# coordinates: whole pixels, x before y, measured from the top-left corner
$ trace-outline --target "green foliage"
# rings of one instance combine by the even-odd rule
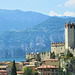
[[[14,59],[12,66],[10,75],[17,75],[16,70],[15,61]]]
[[[42,52],[42,54],[46,54],[46,52]]]
[[[51,58],[54,59],[55,59],[55,53],[53,53],[55,52],[51,53]]]
[[[36,70],[33,75],[38,75],[38,72]]]
[[[63,70],[60,66],[59,64],[59,75],[62,75],[63,71]]]
[[[32,75],[32,68],[30,67],[26,67],[24,70],[25,75]]]
[[[26,61],[21,61],[23,63]]]
[[[59,54],[57,54],[56,57],[59,57]]]
[[[73,57],[74,62],[75,61],[75,57]]]
[[[73,71],[72,64],[68,62],[66,66],[66,75],[71,75],[72,69]]]
[[[73,57],[73,54],[69,51],[68,51],[66,56],[69,58],[69,57]]]

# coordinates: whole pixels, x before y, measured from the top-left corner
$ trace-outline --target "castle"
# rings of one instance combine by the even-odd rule
[[[66,24],[65,22],[65,42],[53,43],[51,43],[51,52],[55,52],[55,55],[59,54],[62,55],[66,54],[68,50],[75,56],[75,23],[71,23],[71,20],[70,22]]]
[[[75,23],[71,23],[71,20],[70,22],[66,24],[65,22],[65,42],[51,43],[51,52],[48,53],[48,52],[43,53],[45,52],[41,53],[27,53],[26,55],[26,59],[30,59],[34,58],[38,59],[39,57],[39,60],[42,60],[40,61],[52,58],[53,53],[54,51],[55,55],[59,55],[58,54],[61,56],[65,56],[63,55],[67,54],[68,49],[75,57]]]
[[[27,62],[29,58],[29,61],[33,59],[36,59],[37,61],[41,61],[52,58],[52,55],[54,55],[54,53],[48,52],[44,52],[40,53],[26,53],[26,60]]]

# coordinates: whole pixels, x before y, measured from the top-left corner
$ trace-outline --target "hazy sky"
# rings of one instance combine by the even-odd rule
[[[0,9],[8,9],[13,10],[17,9],[25,11],[33,11],[42,13],[48,15],[53,16],[57,15],[55,16],[75,16],[75,0],[0,0]]]

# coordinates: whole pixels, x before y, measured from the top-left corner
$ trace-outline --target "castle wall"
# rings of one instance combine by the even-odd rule
[[[60,54],[66,53],[65,52],[65,47],[63,46],[59,46],[55,47],[51,47],[51,52],[55,52],[55,55]]]
[[[44,54],[45,53],[41,54],[43,53],[40,54],[41,60],[42,61],[48,59],[50,59],[50,51],[49,53],[47,52]]]
[[[68,49],[68,24],[65,24],[65,49]]]
[[[69,47],[74,48],[75,46],[75,27],[74,23],[70,24],[71,23],[67,23],[66,25],[65,23],[65,49],[68,49]]]
[[[75,47],[75,24],[74,26],[74,49]]]
[[[51,53],[49,52],[50,53],[46,52],[44,53],[32,53],[34,54],[30,53],[26,53],[26,59],[31,59],[32,58],[39,59],[40,57],[41,61],[48,59],[50,59]]]
[[[63,54],[65,51],[65,43],[63,42],[59,42],[61,43],[51,43],[51,52],[54,52],[56,56],[58,54]]]
[[[74,25],[69,25],[68,30],[68,46],[72,47],[73,49],[74,47]]]

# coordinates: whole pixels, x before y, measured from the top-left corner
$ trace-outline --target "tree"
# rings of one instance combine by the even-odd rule
[[[32,75],[32,68],[30,67],[26,67],[24,70],[25,75]]]
[[[33,75],[38,75],[38,72],[36,70]]]
[[[73,72],[72,64],[71,63],[67,63],[66,68],[66,75],[71,75],[72,70]]]
[[[14,59],[12,66],[10,75],[17,75],[16,70],[15,61]]]
[[[54,59],[55,59],[55,53],[53,53],[55,52],[51,53],[51,58]]]
[[[66,56],[69,57],[73,57],[73,54],[69,51],[68,51]]]

